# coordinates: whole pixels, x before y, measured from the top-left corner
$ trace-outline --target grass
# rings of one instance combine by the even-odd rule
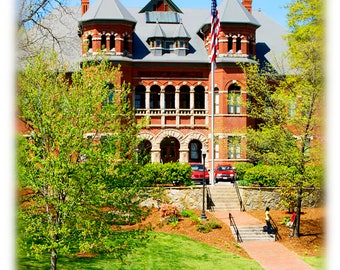
[[[221,270],[229,269],[252,270],[263,269],[256,261],[247,259],[215,248],[203,243],[195,241],[187,237],[180,235],[161,233],[153,233],[153,238],[148,244],[146,248],[142,248],[138,249],[126,259],[126,265],[121,265],[119,261],[113,259],[103,258],[85,258],[69,259],[65,257],[59,259],[58,264],[58,270],[84,269],[89,270],[110,270],[114,269],[127,270],[170,270],[174,269],[179,270],[201,270],[208,269]],[[49,259],[43,262],[25,258],[19,258],[17,270],[41,270],[49,269]]]
[[[326,261],[325,257],[318,256],[308,257],[305,256],[301,257],[304,261],[316,270],[322,270],[326,269]]]

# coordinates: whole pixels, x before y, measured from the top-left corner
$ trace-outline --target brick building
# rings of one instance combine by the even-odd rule
[[[62,47],[67,48],[60,51],[64,58],[77,64],[85,58],[92,58],[99,52],[106,54],[114,64],[120,64],[123,75],[122,80],[130,83],[132,91],[131,99],[137,118],[148,117],[151,125],[141,131],[140,137],[144,140],[140,147],[150,152],[152,162],[201,162],[201,148],[208,148],[207,167],[210,168],[212,161],[211,151],[212,117],[214,121],[214,162],[227,162],[234,163],[246,160],[244,146],[246,142],[244,136],[247,125],[256,128],[256,122],[249,118],[242,104],[247,98],[244,75],[238,63],[254,62],[255,56],[261,63],[270,62],[279,73],[284,69],[285,65],[277,66],[278,60],[286,49],[286,45],[282,37],[287,33],[284,28],[259,10],[252,10],[252,0],[222,0],[217,2],[220,22],[219,48],[214,75],[214,101],[212,105],[212,74],[209,54],[211,14],[209,0],[205,9],[192,8],[180,9],[172,0],[151,0],[142,8],[126,8],[121,0],[97,0],[93,1],[81,0],[81,7],[69,7],[63,11],[55,11],[49,17],[51,27],[59,30],[67,39],[61,41]],[[62,14],[63,21],[55,19]],[[51,41],[46,41],[46,45],[51,46]]]

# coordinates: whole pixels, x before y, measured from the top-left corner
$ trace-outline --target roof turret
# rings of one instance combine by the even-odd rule
[[[131,22],[135,24],[137,21],[125,7],[121,4],[119,0],[97,0],[80,19],[80,22],[95,21],[126,21]]]

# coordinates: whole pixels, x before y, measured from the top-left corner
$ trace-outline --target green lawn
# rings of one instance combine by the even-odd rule
[[[118,261],[106,258],[79,259],[74,259],[60,258],[58,262],[58,270],[78,270],[82,269],[95,270],[106,270],[119,269],[123,270],[127,269],[132,270],[170,270],[174,269],[179,270],[183,269],[188,270],[193,269],[197,270],[214,269],[214,270],[239,269],[250,270],[263,269],[256,261],[243,258],[232,253],[225,252],[203,243],[194,241],[187,237],[179,235],[160,233],[153,233],[153,238],[148,244],[146,248],[141,248],[137,250],[127,258],[127,265],[120,265]],[[49,259],[43,262],[24,258],[20,258],[18,262],[18,270],[41,269],[49,269]]]
[[[322,270],[326,269],[326,259],[325,257],[315,256],[313,257],[301,257],[302,259],[316,270]]]

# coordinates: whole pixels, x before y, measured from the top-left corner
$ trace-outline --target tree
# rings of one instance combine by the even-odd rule
[[[17,55],[19,64],[23,64],[26,60],[39,54],[40,51],[49,50],[53,47],[55,51],[58,51],[61,57],[65,60],[71,61],[71,57],[79,53],[79,41],[74,40],[74,21],[78,21],[74,16],[74,11],[72,7],[68,7],[66,6],[70,0],[16,0],[17,44]],[[59,28],[55,28],[57,24]]]
[[[312,181],[315,185],[315,180],[319,175],[310,175],[311,170],[307,167],[313,164],[320,165],[321,170],[323,165],[322,133],[323,129],[322,125],[324,102],[324,67],[323,58],[324,54],[323,29],[323,3],[319,0],[293,0],[288,6],[288,25],[291,29],[287,37],[289,49],[287,55],[292,69],[284,77],[280,76],[269,67],[261,71],[258,66],[243,66],[247,79],[247,92],[251,101],[247,104],[249,115],[255,118],[261,123],[258,130],[251,130],[247,133],[248,149],[248,156],[254,162],[260,162],[270,164],[281,164],[295,167],[298,172],[294,178],[286,180],[286,188],[292,190],[293,185],[298,188],[297,205],[298,210],[297,217],[297,225],[293,236],[299,236],[302,193],[302,186],[307,185]]]
[[[105,61],[85,63],[80,71],[74,72],[69,79],[66,75],[66,67],[58,65],[57,57],[41,54],[27,65],[26,69],[18,74],[18,104],[19,116],[27,125],[31,131],[28,137],[18,136],[18,186],[21,191],[29,191],[30,196],[23,197],[18,208],[18,248],[26,254],[44,255],[49,251],[51,259],[51,269],[57,269],[57,256],[64,254],[73,254],[80,252],[106,253],[111,256],[122,258],[133,248],[143,243],[147,236],[146,231],[140,230],[124,230],[118,225],[136,223],[147,214],[147,210],[139,206],[146,193],[139,178],[130,179],[123,182],[115,178],[116,168],[136,162],[132,159],[135,146],[139,143],[137,135],[141,127],[134,119],[134,113],[128,101],[129,89],[126,85],[119,85],[120,71]]]

